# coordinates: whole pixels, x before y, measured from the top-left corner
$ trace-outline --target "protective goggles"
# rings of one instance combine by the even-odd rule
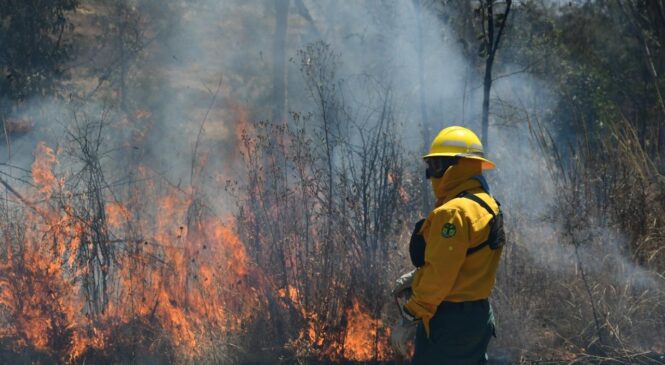
[[[426,179],[435,178],[441,178],[449,167],[456,164],[459,160],[459,157],[434,157],[430,158],[426,158],[425,161],[427,163],[426,174]]]

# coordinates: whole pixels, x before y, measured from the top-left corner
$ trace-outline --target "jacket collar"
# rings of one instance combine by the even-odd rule
[[[480,161],[462,158],[457,164],[450,167],[441,178],[435,178],[431,179],[432,187],[437,200],[436,205],[437,207],[454,198],[462,192],[482,187],[481,181],[473,177],[482,176],[482,169]]]

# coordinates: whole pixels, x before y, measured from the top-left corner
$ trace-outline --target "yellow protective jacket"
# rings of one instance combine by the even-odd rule
[[[493,216],[477,203],[471,200],[457,197],[462,191],[473,193],[487,203],[496,214],[500,210],[495,200],[483,190],[480,182],[472,177],[482,175],[481,162],[463,158],[455,165],[451,166],[441,178],[432,179],[432,186],[437,198],[436,207],[428,216],[420,231],[426,243],[424,265],[417,270],[412,285],[413,294],[405,306],[406,310],[416,317],[422,319],[426,331],[429,336],[429,322],[435,313],[440,303],[444,301],[459,302],[479,300],[488,298],[494,285],[496,273],[502,249],[492,250],[488,246],[467,257],[467,249],[477,246],[488,239],[490,229],[489,223]]]

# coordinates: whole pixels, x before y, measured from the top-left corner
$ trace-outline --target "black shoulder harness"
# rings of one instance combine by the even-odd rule
[[[464,191],[456,197],[470,199],[482,207],[493,216],[489,223],[490,225],[490,233],[487,240],[476,246],[469,248],[466,255],[468,256],[482,249],[487,246],[494,250],[498,249],[504,246],[506,241],[504,228],[503,227],[503,214],[499,202],[495,200],[499,208],[499,212],[495,213],[487,203],[474,194]]]

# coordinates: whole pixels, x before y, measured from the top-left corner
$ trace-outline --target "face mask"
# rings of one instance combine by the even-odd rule
[[[429,179],[431,184],[432,190],[435,196],[438,198],[439,194],[438,192],[441,190],[442,190],[442,182],[443,178],[442,177],[440,178],[431,178]]]

